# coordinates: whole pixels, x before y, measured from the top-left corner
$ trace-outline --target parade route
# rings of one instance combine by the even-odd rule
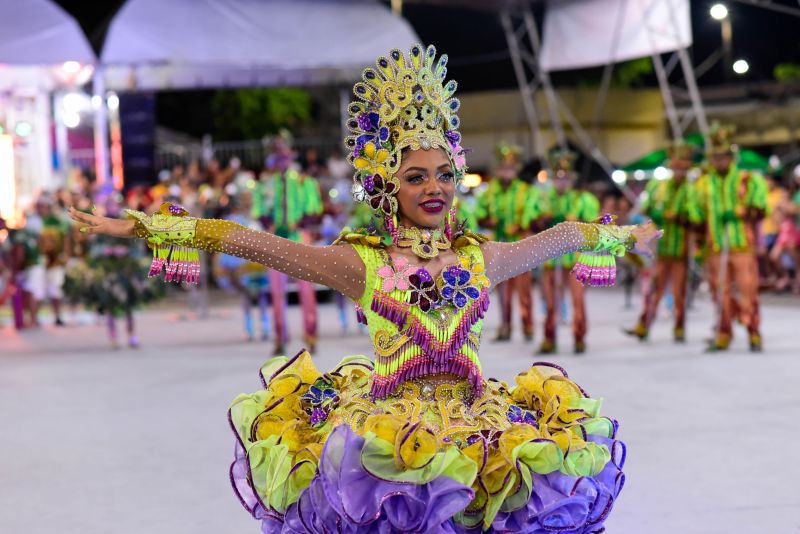
[[[141,348],[110,350],[101,324],[16,332],[6,325],[0,329],[0,419],[2,426],[0,477],[0,532],[34,534],[242,534],[259,532],[259,525],[244,511],[229,487],[228,474],[234,443],[226,418],[227,405],[238,393],[259,389],[258,367],[271,355],[271,342],[243,342],[238,303],[228,300],[212,307],[210,319],[178,320],[179,308],[154,307],[137,315]],[[669,319],[659,319],[648,342],[641,343],[621,335],[620,327],[634,325],[637,310],[622,310],[622,292],[591,290],[588,298],[589,320],[588,353],[572,356],[568,326],[560,327],[561,353],[547,359],[564,367],[590,394],[604,397],[603,413],[621,421],[620,438],[627,443],[626,485],[607,524],[608,533],[779,533],[800,531],[800,497],[794,485],[800,470],[793,457],[800,433],[791,416],[800,408],[800,343],[794,333],[800,323],[800,307],[788,301],[763,305],[764,354],[749,354],[743,330],[738,330],[729,354],[703,354],[703,339],[709,335],[714,310],[702,298],[690,313],[687,345],[672,344]],[[536,359],[533,352],[541,337],[541,308],[536,292],[536,341],[525,345],[517,329],[512,343],[492,343],[500,306],[491,307],[481,353],[485,374],[508,380]],[[316,362],[323,371],[348,354],[370,354],[368,337],[354,333],[342,336],[333,304],[320,306],[321,339]],[[293,347],[300,348],[299,308],[289,308]]]

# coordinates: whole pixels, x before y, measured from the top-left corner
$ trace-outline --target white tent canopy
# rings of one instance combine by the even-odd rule
[[[376,57],[396,47],[406,49],[419,40],[407,22],[376,1],[360,0],[129,0],[121,9],[111,24],[102,54],[108,89],[119,90],[282,85],[293,84],[309,85],[353,80],[365,65],[372,64]]]
[[[76,61],[82,63],[94,62],[95,56],[85,36],[75,20],[54,3],[48,0],[0,0],[0,64],[21,65],[49,65],[60,64],[66,61]]]

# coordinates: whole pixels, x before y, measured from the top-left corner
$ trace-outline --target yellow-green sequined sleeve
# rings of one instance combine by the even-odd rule
[[[320,247],[295,242],[266,232],[253,230],[231,221],[188,217],[188,212],[173,204],[164,204],[159,211],[151,215],[127,209],[128,217],[135,219],[135,236],[146,240],[153,250],[153,263],[149,274],[154,277],[165,270],[165,280],[196,282],[199,274],[199,261],[197,250],[223,253],[253,261],[284,273],[292,277],[328,286],[356,300],[364,293],[366,269],[359,256],[352,247],[336,245]]]
[[[573,272],[578,279],[591,285],[613,285],[615,277],[615,257],[622,255],[636,244],[631,232],[636,226],[616,226],[604,218],[604,223],[592,223],[564,222],[535,235],[514,243],[487,242],[480,245],[484,254],[488,276],[493,285],[531,270],[552,258],[556,258],[568,253],[582,251]]]

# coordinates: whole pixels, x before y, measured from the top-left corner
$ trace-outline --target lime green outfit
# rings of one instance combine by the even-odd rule
[[[687,253],[689,224],[697,224],[703,219],[696,196],[697,191],[690,183],[683,181],[679,183],[672,179],[667,180],[650,180],[645,190],[646,195],[641,207],[643,214],[652,219],[655,224],[665,232],[658,243],[657,252],[660,257],[671,259],[684,259]]]
[[[596,196],[590,193],[571,189],[560,195],[554,188],[552,188],[543,195],[545,202],[544,213],[550,220],[551,227],[561,222],[567,221],[590,222],[596,220],[600,215],[600,203]],[[575,265],[577,258],[577,253],[570,253],[559,258],[547,261],[543,266],[547,269],[552,269],[559,265],[570,270]]]
[[[507,188],[503,187],[499,180],[493,180],[477,201],[475,216],[478,222],[489,221],[493,228],[494,240],[502,242],[513,242],[518,240],[522,237],[520,232],[522,216],[524,209],[528,185],[520,179],[514,179]]]
[[[707,224],[707,245],[713,253],[721,252],[725,239],[731,252],[753,252],[756,246],[754,231],[749,227],[753,225],[746,215],[748,211],[764,213],[767,207],[767,193],[768,189],[765,179],[758,173],[740,170],[733,164],[728,172],[723,178],[714,169],[699,179],[696,185],[700,216]]]
[[[524,204],[521,216],[521,225],[524,230],[530,230],[534,223],[544,216],[544,194],[540,188],[533,186],[529,186],[525,193]]]
[[[295,170],[290,169],[282,173],[277,173],[258,183],[253,196],[253,208],[252,213],[255,218],[268,218],[274,226],[276,235],[288,238],[294,241],[300,241],[300,234],[297,229],[306,213],[305,208],[306,191],[301,177]]]

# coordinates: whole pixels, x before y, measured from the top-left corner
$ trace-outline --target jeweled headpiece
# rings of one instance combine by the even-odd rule
[[[710,150],[710,154],[720,154],[731,153],[735,154],[738,150],[738,146],[733,141],[733,137],[737,131],[735,125],[723,125],[716,121],[711,126],[709,132]]]
[[[444,149],[450,159],[457,179],[467,170],[464,152],[460,145],[459,120],[456,114],[461,103],[453,96],[458,84],[453,80],[445,83],[447,56],[443,55],[436,61],[436,47],[415,45],[407,56],[397,49],[392,50],[388,57],[380,56],[377,61],[377,68],[366,68],[362,75],[363,81],[355,84],[354,93],[357,99],[348,106],[350,118],[346,124],[351,133],[344,142],[349,152],[348,159],[356,169],[354,177],[356,198],[365,201],[375,210],[391,219],[397,212],[396,195],[400,185],[395,175],[400,166],[403,149],[408,148],[412,150],[438,148]]]
[[[682,161],[693,162],[697,151],[697,147],[681,139],[678,139],[671,143],[667,150],[668,158],[669,161]]]
[[[556,175],[562,176],[568,173],[572,172],[575,161],[577,157],[576,153],[566,149],[556,149],[549,152],[548,157],[548,161],[551,171]]]

